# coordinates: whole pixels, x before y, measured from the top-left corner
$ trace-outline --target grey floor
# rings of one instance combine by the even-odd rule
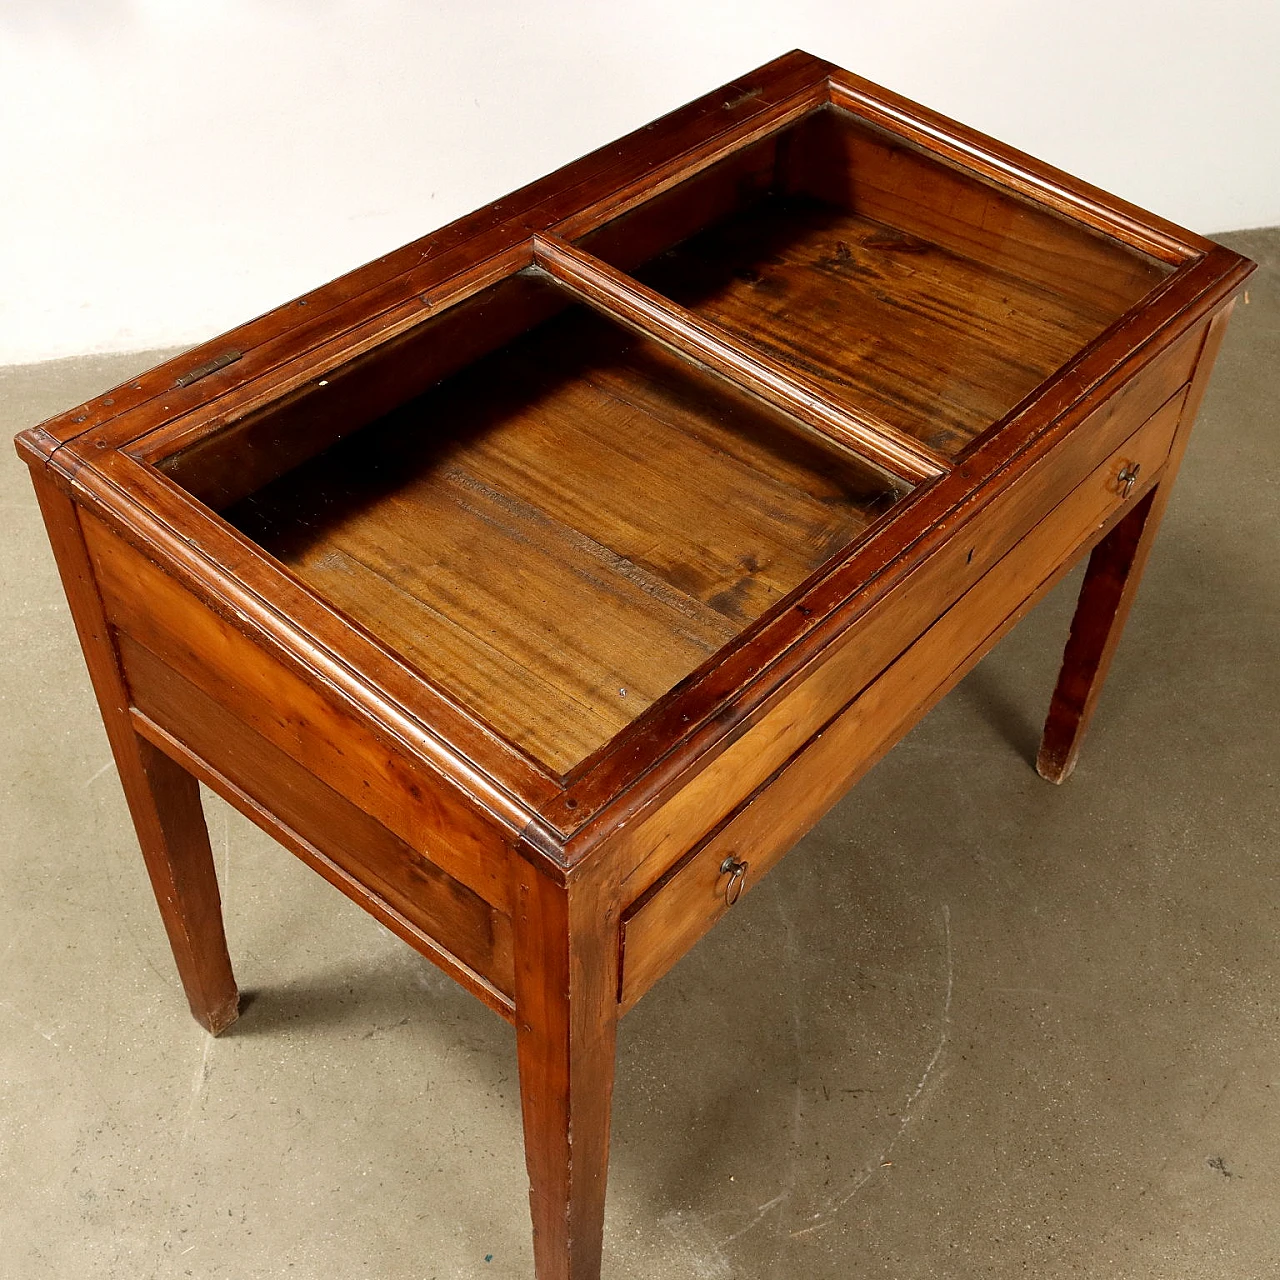
[[[639,1005],[622,1028],[605,1275],[659,1280],[1034,1277],[1256,1278],[1280,1275],[1280,791],[1280,437],[1280,229],[1223,237],[1263,263],[1237,313],[1148,577],[1079,769],[1061,790],[1040,782],[1030,765],[1078,578],[1063,585]],[[508,1028],[220,802],[208,801],[238,976],[255,999],[233,1032],[213,1042],[190,1020],[177,984],[25,475],[9,453],[1,468],[4,794],[0,835],[0,1276],[12,1280],[190,1277],[244,1280],[494,1280],[531,1275],[513,1045]],[[144,355],[0,371],[0,423],[7,435],[153,362]]]

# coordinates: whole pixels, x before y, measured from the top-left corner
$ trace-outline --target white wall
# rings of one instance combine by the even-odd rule
[[[1203,232],[1280,223],[1280,3],[1269,0],[1071,0],[1058,4],[993,0],[875,0],[866,4],[817,0],[704,0],[415,3],[410,0],[0,0],[0,363],[192,342],[213,334],[476,207],[792,47],[804,47],[970,123]]]

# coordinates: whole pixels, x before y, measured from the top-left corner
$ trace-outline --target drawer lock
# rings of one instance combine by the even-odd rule
[[[1124,466],[1117,475],[1117,482],[1120,487],[1122,496],[1128,498],[1141,469],[1141,463],[1133,462]]]
[[[720,873],[729,877],[724,890],[724,897],[727,906],[733,906],[741,895],[749,865],[747,861],[738,859],[730,853],[720,865]]]

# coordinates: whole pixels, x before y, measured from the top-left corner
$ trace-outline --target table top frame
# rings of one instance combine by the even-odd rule
[[[408,748],[563,874],[580,862],[611,832],[660,800],[744,733],[797,681],[834,639],[1103,401],[1121,382],[1183,335],[1238,288],[1251,265],[1234,253],[810,55],[795,51],[521,190],[252,321],[24,434],[21,447],[46,461],[55,479],[134,544],[159,550],[171,571],[262,642],[387,727]],[[571,244],[609,220],[829,103],[952,164],[1176,266],[1165,280],[948,465],[917,449],[899,460],[920,484],[871,537],[854,543],[598,751],[562,776],[520,751],[449,695],[427,682],[150,463],[311,381],[517,271],[540,267],[600,302]]]

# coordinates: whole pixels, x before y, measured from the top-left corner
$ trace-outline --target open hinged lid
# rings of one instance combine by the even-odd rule
[[[793,54],[538,183],[27,434],[116,526],[197,573],[243,623],[324,659],[325,679],[358,687],[440,738],[443,761],[568,833],[620,794],[724,743],[801,669],[818,647],[911,566],[1050,432],[1070,430],[1090,402],[1193,325],[1243,279],[1242,259],[804,54]]]

